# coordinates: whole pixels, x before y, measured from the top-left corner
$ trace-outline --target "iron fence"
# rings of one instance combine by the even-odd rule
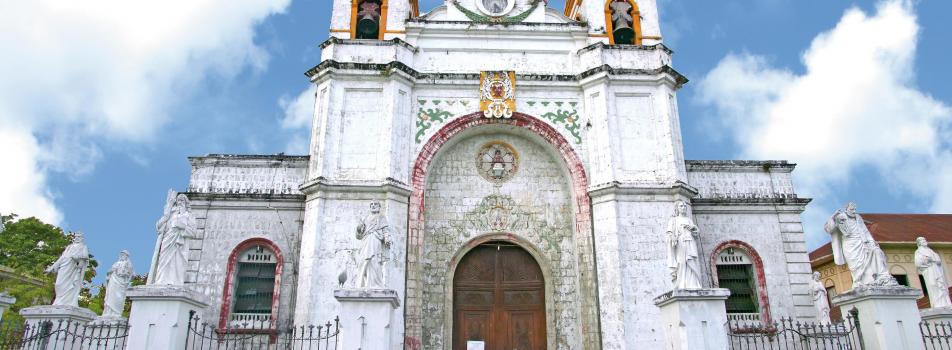
[[[23,350],[28,349],[49,350],[125,350],[129,327],[125,321],[120,321],[85,323],[65,320],[28,323],[4,320],[0,325],[0,350]]]
[[[952,323],[946,322],[929,322],[923,321],[920,325],[923,341],[927,350],[952,350]]]
[[[771,324],[729,322],[729,337],[732,350],[749,349],[790,350],[860,350],[864,349],[861,331],[859,327],[858,312],[854,307],[844,321],[829,324],[822,323],[795,321],[791,319],[782,319]]]
[[[220,349],[249,350],[337,350],[339,330],[339,318],[323,325],[311,326],[288,327],[280,329],[270,324],[264,324],[256,322],[237,324],[231,323],[225,328],[220,328],[216,325],[205,322],[192,311],[186,338],[186,350],[216,350]]]

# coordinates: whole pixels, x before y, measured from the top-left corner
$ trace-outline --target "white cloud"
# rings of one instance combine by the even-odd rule
[[[829,209],[843,205],[835,202],[838,187],[847,185],[853,177],[879,176],[894,185],[895,192],[909,193],[930,203],[931,211],[952,211],[952,151],[943,140],[952,122],[952,112],[948,106],[915,87],[915,57],[919,28],[912,3],[902,0],[886,0],[879,3],[873,15],[856,8],[847,10],[836,27],[817,36],[801,58],[805,71],[801,73],[775,67],[764,57],[745,53],[728,55],[701,80],[698,101],[714,107],[723,126],[740,148],[740,156],[758,159],[787,159],[800,163],[795,175],[802,193],[818,199],[806,213],[807,231],[816,233],[822,218]],[[814,244],[824,237],[811,237]],[[860,169],[875,169],[872,175]]]
[[[290,154],[308,154],[308,140],[309,128],[311,124],[315,106],[315,89],[313,85],[293,98],[286,96],[282,96],[278,102],[280,106],[284,111],[284,116],[281,122],[283,128],[291,130],[296,130],[289,139],[286,146],[286,152]]]
[[[100,154],[99,144],[107,142],[150,142],[156,138],[158,129],[169,120],[168,110],[208,78],[228,79],[249,68],[260,69],[266,65],[268,55],[254,43],[255,26],[270,15],[283,11],[291,0],[146,0],[140,1],[106,0],[84,1],[33,0],[4,2],[0,7],[0,52],[5,52],[0,61],[0,124],[6,137],[0,156],[13,171],[0,172],[0,212],[16,212],[24,216],[35,215],[52,222],[58,222],[62,216],[55,207],[45,180],[51,170],[73,175],[91,172]],[[28,176],[28,181],[15,181]]]

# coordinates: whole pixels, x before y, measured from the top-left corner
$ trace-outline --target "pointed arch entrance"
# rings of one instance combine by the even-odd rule
[[[487,350],[518,349],[546,349],[545,281],[541,267],[530,253],[518,245],[503,241],[491,241],[476,246],[463,256],[456,268],[453,284],[453,349],[466,349],[469,342],[482,343]]]

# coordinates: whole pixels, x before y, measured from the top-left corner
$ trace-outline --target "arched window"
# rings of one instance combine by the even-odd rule
[[[715,248],[712,257],[712,277],[715,287],[730,289],[731,294],[726,303],[728,319],[737,321],[770,323],[769,302],[767,295],[766,284],[762,261],[754,249],[750,245],[740,241],[727,241]]]
[[[637,3],[632,0],[607,0],[605,7],[606,29],[609,38],[610,44],[614,45],[619,44],[641,45],[642,39],[641,18]]]
[[[351,37],[357,39],[383,39],[386,28],[387,0],[352,0],[352,10]]]
[[[267,330],[276,328],[277,322],[278,301],[280,296],[280,282],[283,263],[283,258],[277,246],[271,241],[261,238],[254,238],[241,243],[233,251],[229,259],[228,271],[224,288],[219,328],[229,328]]]

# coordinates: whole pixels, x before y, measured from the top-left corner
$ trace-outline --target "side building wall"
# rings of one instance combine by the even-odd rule
[[[227,279],[235,271],[229,260],[236,248],[250,239],[265,239],[277,247],[282,258],[277,314],[277,327],[290,325],[295,295],[301,226],[304,208],[304,195],[297,190],[304,181],[309,157],[303,156],[244,156],[211,155],[204,157],[193,157],[189,159],[192,165],[192,171],[187,191],[198,226],[198,236],[190,240],[186,284],[207,297],[208,306],[202,317],[218,327],[222,318],[227,325],[227,315],[222,315],[222,306],[226,289],[234,288],[234,278]]]
[[[762,282],[757,288],[761,320],[785,318],[812,320],[816,317],[810,290],[811,269],[800,215],[811,200],[797,197],[790,175],[796,165],[778,161],[686,161],[689,184],[697,189],[699,194],[693,201],[694,216],[701,232],[702,253],[705,257],[707,276],[713,285],[717,284],[714,256],[728,246],[754,252],[746,252],[761,263],[753,263],[755,282]]]

